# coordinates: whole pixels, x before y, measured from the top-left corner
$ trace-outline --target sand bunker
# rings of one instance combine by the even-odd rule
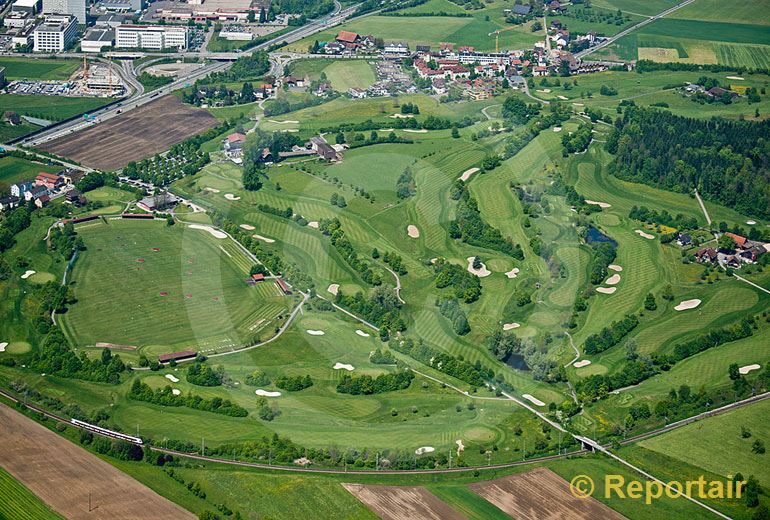
[[[514,323],[509,323],[503,324],[503,330],[506,331],[518,328],[520,327],[520,324],[518,323],[512,322]]]
[[[744,78],[739,76],[726,76],[726,79],[737,80],[744,80]]]
[[[464,451],[465,447],[465,446],[462,440],[460,439],[459,439],[455,441],[457,445],[457,453],[459,457],[460,455],[460,453]]]
[[[207,187],[206,187],[202,189],[204,190],[202,191],[207,191],[213,193],[220,193],[220,190],[215,188]]]
[[[544,89],[537,89],[537,92],[546,93],[550,93],[551,91],[550,89],[546,88]]]
[[[370,334],[367,333],[359,329],[358,329],[354,332],[358,335],[362,337],[370,337]]]
[[[757,370],[761,368],[761,365],[757,364],[750,364],[752,365],[747,365],[739,368],[739,373],[743,375],[747,374],[753,370]]]
[[[562,95],[558,95],[557,98],[561,100],[564,100],[565,101],[569,99],[567,97]]]
[[[478,167],[474,167],[467,170],[459,177],[463,182],[467,181],[470,177],[472,175],[480,170]]]
[[[307,333],[314,336],[322,336],[326,333],[325,332],[320,330],[315,330],[309,329],[305,331],[307,332]]]
[[[701,303],[701,299],[693,299],[689,300],[685,300],[681,302],[673,308],[677,311],[692,309],[698,307]]]
[[[562,128],[563,127],[554,127],[553,130],[555,132],[561,132]]]
[[[589,360],[583,359],[585,360],[582,360],[575,362],[573,366],[576,368],[581,368],[587,366],[591,364],[591,361]]]
[[[21,275],[21,279],[26,279],[30,277],[32,275],[36,273],[36,271],[32,270],[28,270],[23,274]]]
[[[299,121],[295,120],[286,120],[282,121],[271,119],[267,120],[272,123],[279,124],[299,124]]]
[[[596,205],[603,209],[610,208],[611,204],[603,202],[595,201],[586,199],[585,201],[587,204]]]
[[[396,113],[388,117],[398,119],[404,119],[413,118],[414,116],[410,114],[404,114]]]
[[[504,274],[510,279],[516,278],[518,273],[520,272],[519,268],[514,268]]]
[[[746,224],[751,225],[756,225],[756,221],[752,220],[748,220],[747,219]]]
[[[606,285],[614,285],[618,284],[621,278],[619,274],[613,274],[612,276],[608,278],[605,282]]]
[[[171,374],[166,374],[164,377],[170,381],[174,383],[178,383],[179,381],[179,379],[173,375]]]
[[[419,238],[420,234],[419,230],[416,226],[412,225],[408,225],[407,229],[407,233],[410,238]]]
[[[608,269],[618,272],[622,272],[623,270],[622,266],[614,264],[610,264],[608,267]]]
[[[242,229],[249,231],[251,231],[255,230],[255,227],[251,225],[247,224],[241,224],[239,227]]]
[[[237,201],[241,199],[242,198],[238,197],[231,193],[227,193],[223,196],[228,200],[233,201]]]
[[[617,289],[616,287],[612,287],[608,288],[604,287],[599,287],[595,289],[597,290],[596,291],[601,293],[604,294],[613,294]]]
[[[523,397],[537,406],[541,406],[539,407],[545,406],[545,403],[541,401],[533,396],[529,394],[523,394]]]
[[[333,369],[338,370],[342,369],[344,370],[351,371],[355,370],[353,365],[337,362],[333,367]]]
[[[485,277],[490,275],[491,273],[482,261],[480,269],[474,269],[473,266],[474,257],[467,257],[468,264],[467,271],[479,277]]]
[[[312,221],[308,222],[307,226],[311,228],[318,229],[319,227],[319,222],[317,221]]]
[[[336,296],[338,293],[340,285],[338,284],[330,284],[327,289],[328,292]]]
[[[275,243],[275,240],[258,234],[254,234],[253,237],[259,240],[263,241],[267,243]]]
[[[650,240],[654,239],[654,236],[645,232],[641,230],[638,229],[634,231],[640,236],[646,239],[650,239]]]
[[[203,225],[197,224],[191,224],[187,228],[200,230],[205,231],[209,233],[216,238],[222,239],[227,238],[227,234],[210,226]]]
[[[572,104],[575,106],[584,106],[584,104],[582,103],[577,103],[573,102]]]
[[[438,260],[438,258],[436,257],[432,258],[430,260],[431,265],[432,264],[436,264],[436,263]]]
[[[430,453],[435,451],[435,448],[430,446],[424,446],[426,447],[421,447],[415,450],[415,454],[417,455],[421,455],[426,453]]]
[[[8,346],[8,342],[3,342],[1,343],[0,344],[0,352],[4,352],[7,346]]]
[[[273,391],[268,391],[261,389],[257,389],[255,392],[256,395],[266,397],[276,397],[281,396],[281,392]]]
[[[404,132],[417,133],[426,133],[429,131],[425,129],[405,129]]]
[[[181,395],[181,390],[175,388],[173,389],[172,390],[172,394],[176,396]]]

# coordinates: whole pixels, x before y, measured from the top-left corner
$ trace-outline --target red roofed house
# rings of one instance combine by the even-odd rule
[[[734,240],[734,241],[739,248],[744,248],[745,244],[746,244],[747,238],[730,232],[726,232],[725,235],[729,237]]]
[[[342,43],[357,43],[361,37],[356,33],[348,31],[340,31],[336,38],[336,41]]]
[[[233,153],[240,152],[246,140],[246,136],[241,133],[236,132],[229,135],[223,140],[223,149],[227,152]]]
[[[276,278],[275,281],[278,286],[284,294],[288,295],[292,294],[292,292],[290,286],[281,278]]]
[[[264,274],[258,273],[256,273],[251,275],[252,280],[256,282],[259,281],[263,281],[265,278]]]
[[[63,181],[58,175],[44,172],[41,172],[36,176],[35,181],[35,186],[42,186],[50,190],[57,188],[63,184]]]

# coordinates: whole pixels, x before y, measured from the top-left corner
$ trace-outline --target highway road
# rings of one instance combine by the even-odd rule
[[[684,1],[644,20],[635,25],[624,30],[595,46],[575,54],[576,58],[580,59],[592,53],[613,43],[624,36],[669,14],[693,2],[695,0],[684,0]]]

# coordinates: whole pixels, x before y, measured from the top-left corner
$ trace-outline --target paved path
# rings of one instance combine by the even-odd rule
[[[702,199],[699,194],[697,189],[695,189],[694,192],[696,198],[706,219],[708,225],[710,226],[712,222],[710,215],[709,215],[704,203]]]
[[[737,279],[746,283],[768,294],[770,294],[770,290],[767,289],[759,285],[740,276],[734,273],[733,272],[733,276]]]
[[[575,358],[563,366],[566,368],[570,366],[577,361],[580,357],[580,353],[573,341],[572,335],[567,332],[564,333],[568,337],[570,345],[575,352],[576,355]]]

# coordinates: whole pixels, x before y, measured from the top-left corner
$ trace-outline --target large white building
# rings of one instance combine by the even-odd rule
[[[75,17],[70,15],[46,15],[45,20],[33,30],[33,48],[35,52],[61,52],[68,48],[71,42],[75,40],[77,33],[77,21]]]
[[[188,44],[188,28],[183,26],[139,25],[121,25],[116,28],[115,48],[135,48],[159,50],[169,48],[186,49]]]
[[[43,13],[60,14],[66,14],[74,16],[79,24],[84,25],[86,24],[86,0],[43,0]]]

